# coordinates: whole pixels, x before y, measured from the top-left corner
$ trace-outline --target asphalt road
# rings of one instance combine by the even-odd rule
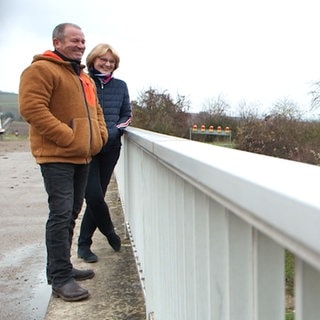
[[[0,141],[0,233],[1,237],[0,262],[0,319],[21,320],[39,320],[44,318],[47,307],[51,294],[51,288],[46,284],[45,273],[45,260],[46,254],[44,240],[44,230],[47,214],[46,194],[43,187],[42,178],[38,167],[30,153],[27,141]]]

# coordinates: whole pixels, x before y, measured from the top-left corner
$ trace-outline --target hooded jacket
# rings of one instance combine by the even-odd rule
[[[32,153],[38,163],[62,162],[66,163],[81,164],[89,163],[93,155],[97,154],[107,141],[108,135],[102,111],[97,98],[96,88],[91,78],[81,70],[85,67],[81,65],[78,73],[70,61],[65,61],[52,51],[47,51],[43,54],[35,56],[30,66],[21,73],[19,92],[19,108],[21,116],[30,124],[30,145]]]

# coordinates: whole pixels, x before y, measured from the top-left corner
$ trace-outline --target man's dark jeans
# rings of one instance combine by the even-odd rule
[[[72,264],[70,260],[70,252],[75,223],[77,217],[82,208],[89,168],[89,164],[80,165],[64,163],[48,163],[40,165],[46,191],[48,195],[49,216],[46,225],[47,268],[47,278],[52,281],[53,287],[58,287],[69,281],[72,277]]]
[[[100,231],[105,236],[113,231],[114,227],[110,215],[109,209],[107,204],[105,201],[105,196],[112,174],[120,155],[121,146],[117,147],[111,148],[107,152],[96,155],[91,162],[85,197],[87,206],[82,220],[78,242],[78,247],[90,247],[92,243],[92,237],[97,227]]]

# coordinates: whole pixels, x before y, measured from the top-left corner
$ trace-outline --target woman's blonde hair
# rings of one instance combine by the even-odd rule
[[[114,48],[108,44],[104,43],[100,43],[94,47],[88,55],[86,59],[86,64],[88,69],[93,66],[95,59],[104,55],[109,51],[111,52],[114,57],[115,61],[115,65],[114,70],[116,70],[119,66],[120,58],[118,54]]]

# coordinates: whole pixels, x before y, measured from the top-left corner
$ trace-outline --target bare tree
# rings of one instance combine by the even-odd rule
[[[311,102],[311,110],[314,110],[319,109],[320,105],[320,80],[312,83],[313,88],[309,93],[311,96],[312,97]]]
[[[296,103],[291,100],[287,98],[283,98],[279,100],[273,105],[273,106],[270,111],[270,116],[274,117],[278,117],[288,119],[288,120],[293,119],[300,120],[303,114]]]
[[[223,95],[219,95],[215,98],[210,98],[205,101],[203,105],[203,111],[211,116],[225,116],[230,107],[229,103],[221,96]]]
[[[245,122],[249,121],[253,119],[258,119],[259,117],[259,111],[258,113],[259,106],[256,104],[246,104],[248,103],[244,100],[240,102],[238,108],[239,116],[241,121]]]
[[[187,112],[191,103],[183,96],[178,95],[175,101],[167,91],[159,91],[150,87],[147,91],[140,93],[138,100],[132,102],[132,107],[134,116],[132,124],[137,127],[161,133],[183,137],[188,137],[188,130],[190,126],[189,120],[190,116]]]

